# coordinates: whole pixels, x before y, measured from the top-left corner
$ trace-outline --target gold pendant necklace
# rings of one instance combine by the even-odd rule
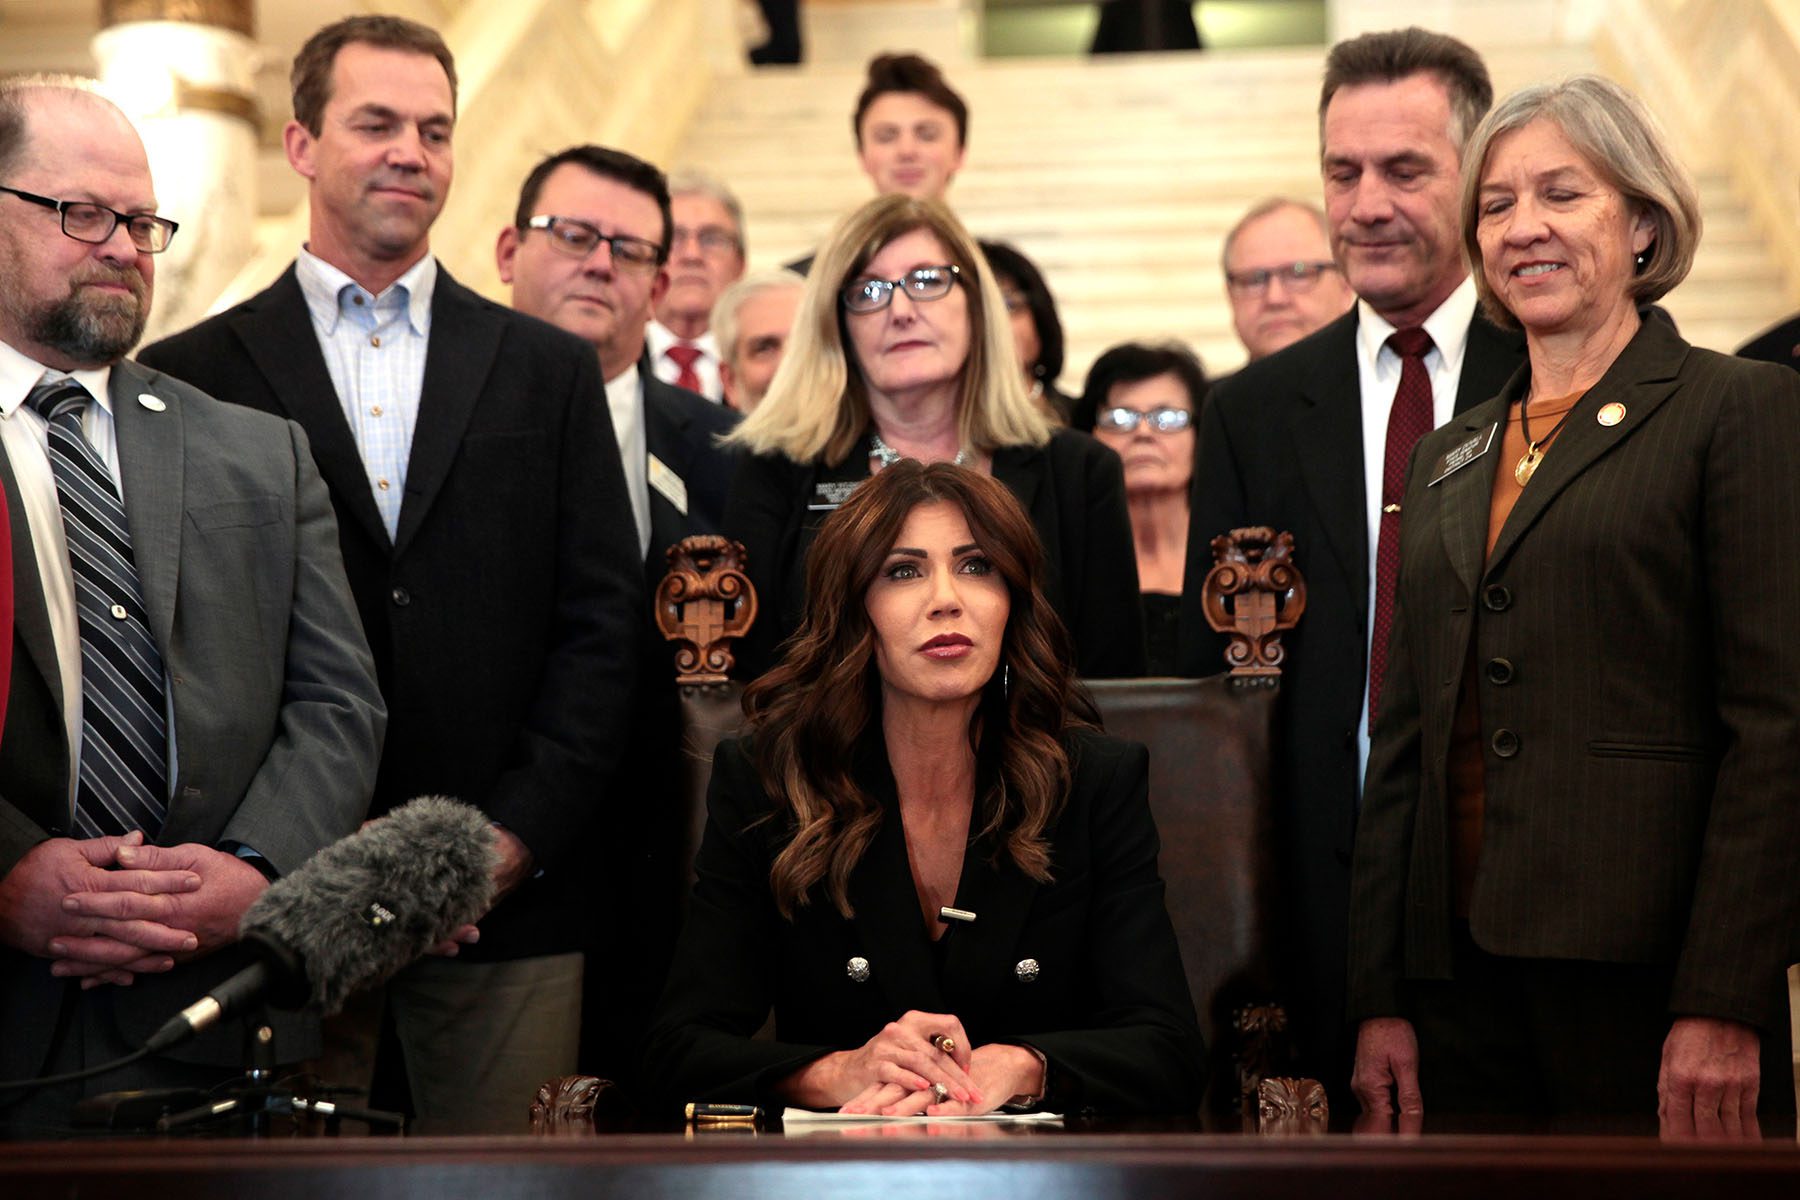
[[[1542,460],[1548,444],[1556,435],[1569,418],[1579,398],[1565,412],[1555,425],[1541,440],[1533,441],[1530,436],[1528,418],[1529,395],[1521,400],[1521,431],[1527,443],[1527,448],[1515,464],[1514,477],[1521,489],[1529,482]]]
[[[1538,443],[1528,443],[1526,451],[1517,461],[1514,472],[1515,479],[1521,488],[1529,482],[1543,456]]]

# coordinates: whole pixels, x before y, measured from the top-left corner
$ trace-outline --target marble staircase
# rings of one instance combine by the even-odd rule
[[[1251,203],[1274,192],[1317,199],[1316,98],[1324,48],[1114,58],[959,62],[945,66],[972,112],[967,163],[951,191],[951,201],[975,235],[1012,241],[1039,264],[1055,293],[1069,340],[1064,387],[1077,391],[1088,364],[1104,347],[1131,337],[1176,337],[1191,343],[1215,375],[1242,363],[1222,285],[1218,254],[1225,231]],[[862,80],[855,66],[822,65],[717,78],[669,163],[702,165],[730,183],[746,206],[752,266],[775,266],[813,249],[837,216],[868,197],[870,187],[856,165],[848,115]],[[1727,350],[1792,309],[1781,274],[1721,163],[1691,160],[1701,189],[1706,232],[1694,273],[1665,303],[1694,343]],[[1499,91],[1596,67],[1592,54],[1579,46],[1495,49],[1486,54]]]

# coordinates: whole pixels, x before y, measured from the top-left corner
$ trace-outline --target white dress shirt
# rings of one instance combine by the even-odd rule
[[[719,367],[720,359],[717,341],[710,330],[697,339],[682,339],[659,322],[652,320],[646,327],[646,344],[655,377],[674,386],[678,381],[680,367],[666,352],[671,345],[689,345],[701,351],[693,368],[701,383],[700,394],[715,402],[722,402],[722,384]]]
[[[1368,547],[1368,621],[1366,629],[1365,664],[1372,641],[1375,605],[1377,555],[1388,421],[1399,384],[1402,358],[1384,343],[1397,329],[1359,299],[1356,344],[1362,424],[1362,443]],[[1435,346],[1424,357],[1433,392],[1433,429],[1444,424],[1454,412],[1458,385],[1477,299],[1472,278],[1466,278],[1422,324]],[[1364,697],[1358,728],[1358,787],[1360,791],[1371,745],[1365,668]]]
[[[370,481],[371,491],[390,538],[395,538],[403,498],[412,439],[418,416],[429,337],[431,306],[437,273],[436,260],[428,253],[379,296],[373,296],[342,271],[302,248],[296,259],[296,273],[323,357]]]
[[[647,556],[651,537],[651,526],[648,478],[648,454],[642,391],[638,367],[634,364],[605,384],[608,404],[636,525],[641,557]]]

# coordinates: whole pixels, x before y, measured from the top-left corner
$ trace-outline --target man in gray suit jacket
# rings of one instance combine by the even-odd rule
[[[158,217],[145,150],[123,114],[97,95],[48,79],[23,79],[0,88],[0,474],[10,511],[16,614],[7,714],[0,750],[0,1078],[52,1073],[118,1058],[235,966],[238,919],[269,882],[356,827],[368,807],[385,716],[342,566],[330,503],[298,426],[224,404],[123,358],[140,337],[149,308],[154,259],[175,229]],[[240,1068],[243,1026],[195,1042],[178,1062],[160,1057],[87,1081],[88,1090],[214,1082]],[[29,1128],[63,1120],[77,1087],[1,1095],[0,1121]],[[284,1059],[312,1052],[304,1039],[277,1043]]]

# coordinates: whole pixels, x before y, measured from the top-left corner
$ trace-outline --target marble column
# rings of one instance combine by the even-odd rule
[[[201,318],[252,255],[257,213],[258,112],[253,95],[257,60],[251,0],[101,0],[101,29],[92,42],[102,88],[133,119],[147,147],[161,213],[181,225],[170,248],[158,257],[154,306],[146,340],[185,328]]]

